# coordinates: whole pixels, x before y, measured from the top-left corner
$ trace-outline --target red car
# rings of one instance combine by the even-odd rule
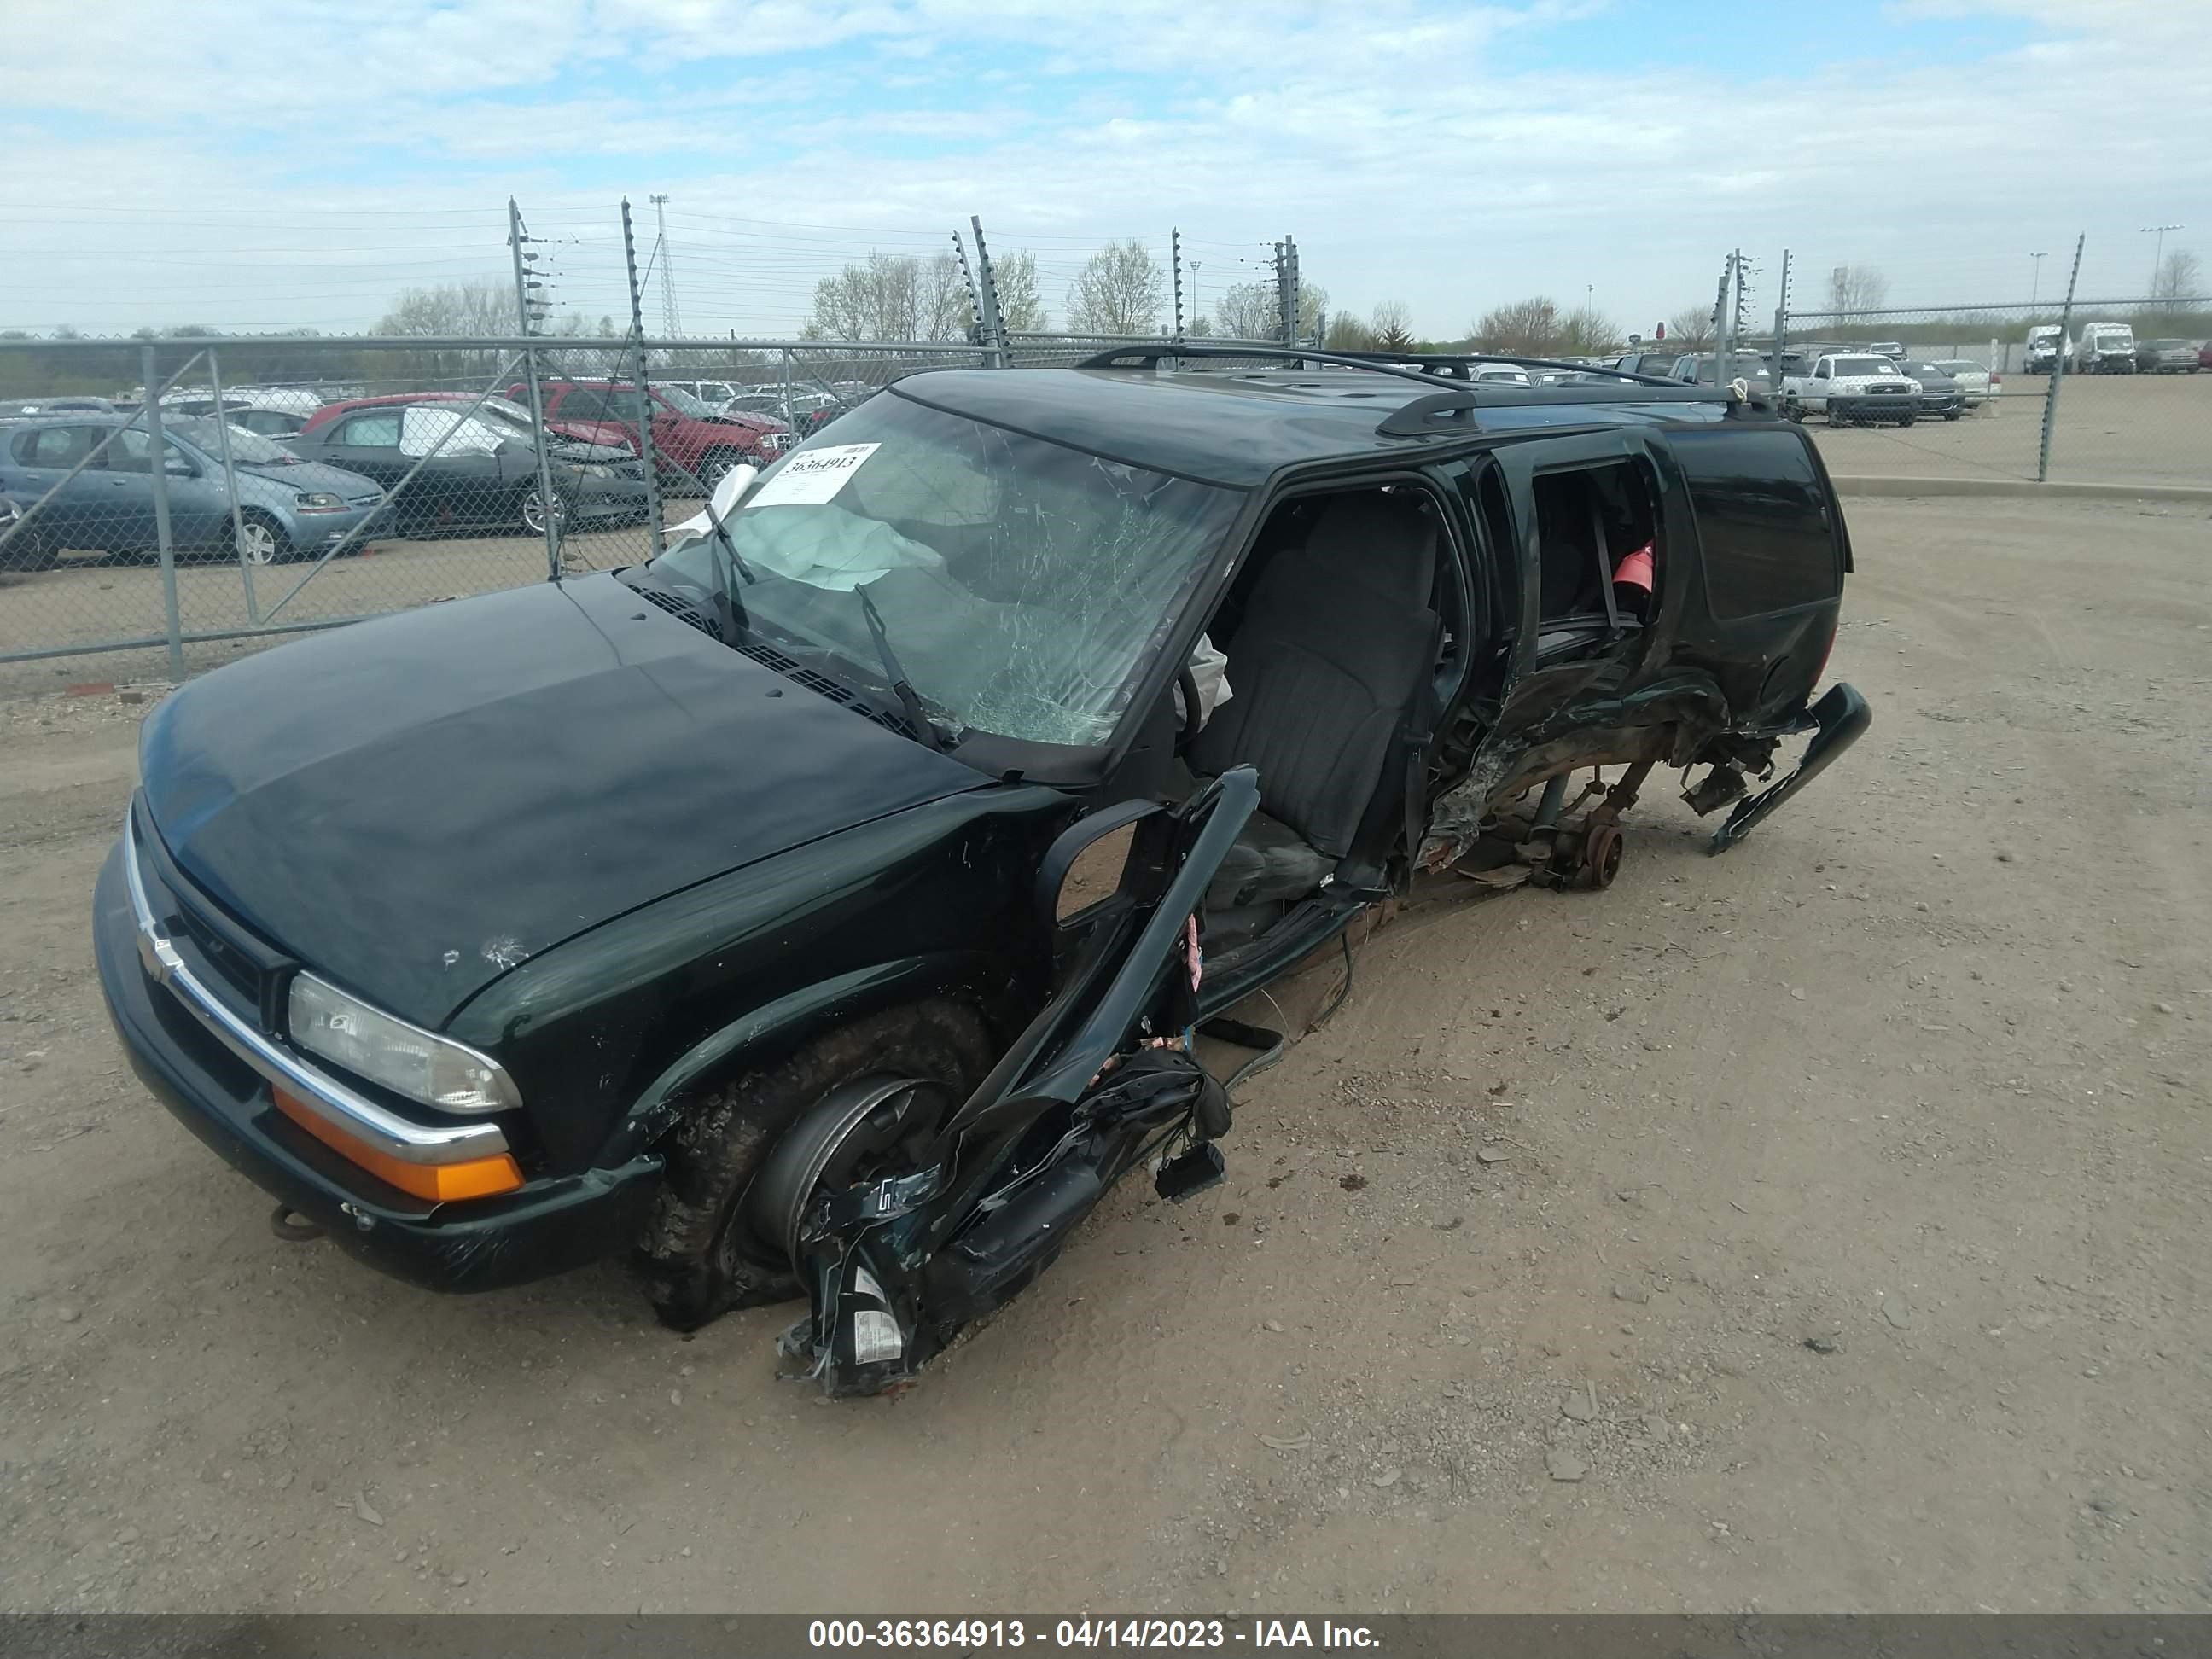
[[[2212,339],[2200,343],[2197,352],[2197,365],[2199,369],[2212,368]]]
[[[739,465],[764,465],[797,441],[787,426],[769,416],[750,413],[714,414],[679,389],[653,389],[652,440],[660,473],[678,481],[687,473],[709,493],[729,470]],[[540,383],[547,426],[560,434],[593,442],[621,445],[641,453],[636,416],[636,388],[627,382],[550,380]],[[528,385],[518,382],[507,394],[519,403],[528,400]]]

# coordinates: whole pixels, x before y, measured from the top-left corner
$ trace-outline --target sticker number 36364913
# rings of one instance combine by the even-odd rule
[[[751,507],[782,504],[820,504],[832,500],[861,465],[881,446],[876,442],[827,447],[799,452],[787,458],[777,472],[757,489],[745,505]]]

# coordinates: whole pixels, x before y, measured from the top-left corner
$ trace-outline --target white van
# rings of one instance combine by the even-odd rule
[[[2028,328],[2024,348],[2023,366],[2027,374],[2053,374],[2062,354],[2070,368],[2074,359],[2074,343],[2070,337],[2062,340],[2060,328],[2054,325],[2038,325]]]
[[[2100,321],[2085,324],[2073,357],[2075,373],[2131,374],[2136,372],[2136,346],[2131,327],[2128,324]]]

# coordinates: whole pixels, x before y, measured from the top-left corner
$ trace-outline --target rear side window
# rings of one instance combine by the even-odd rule
[[[20,465],[44,468],[65,469],[76,465],[98,441],[98,435],[86,428],[34,428],[17,434],[14,441],[14,455]]]
[[[1840,592],[1842,560],[1826,499],[1802,440],[1794,429],[1715,429],[1670,434],[1669,446],[1682,469],[1698,517],[1711,610],[1721,619],[1762,614],[1832,599]]]
[[[385,448],[397,448],[400,441],[402,415],[398,408],[351,417],[342,425],[337,435],[337,444],[347,447]]]

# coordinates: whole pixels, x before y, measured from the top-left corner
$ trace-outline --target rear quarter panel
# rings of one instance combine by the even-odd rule
[[[1703,671],[1720,686],[1735,722],[1753,726],[1776,723],[1802,703],[1820,678],[1838,626],[1842,585],[1850,556],[1842,512],[1816,450],[1802,430],[1787,422],[1731,422],[1674,430],[1660,441],[1678,470],[1692,512],[1698,556],[1690,574],[1674,649],[1674,665]]]

